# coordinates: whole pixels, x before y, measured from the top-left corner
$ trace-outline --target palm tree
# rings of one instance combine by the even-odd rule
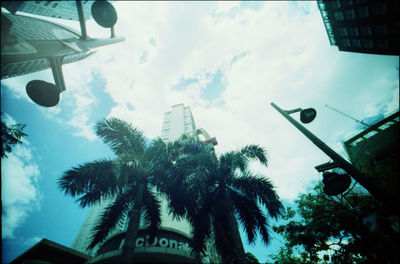
[[[128,212],[129,222],[122,251],[123,259],[127,263],[132,261],[139,224],[141,219],[153,237],[160,226],[160,202],[152,191],[150,181],[152,176],[150,168],[153,150],[161,141],[154,141],[149,144],[141,131],[124,121],[114,118],[110,118],[96,123],[96,134],[107,144],[111,147],[116,156],[114,160],[101,159],[83,164],[66,171],[59,181],[59,185],[66,195],[80,198],[76,199],[82,207],[89,206],[107,199],[113,199],[112,204],[107,207],[101,219],[93,229],[94,233],[92,241],[88,248],[92,248],[106,239],[110,231],[114,228],[124,212]]]
[[[267,215],[273,218],[278,218],[284,212],[284,208],[274,190],[270,181],[261,175],[254,174],[249,169],[249,163],[256,160],[266,167],[267,163],[266,152],[259,145],[248,145],[238,151],[231,151],[218,156],[214,152],[213,148],[193,139],[189,139],[182,142],[176,142],[168,144],[163,148],[159,148],[154,170],[157,174],[157,178],[153,178],[158,188],[167,195],[171,212],[177,219],[186,218],[191,224],[193,228],[192,248],[197,253],[204,253],[206,248],[205,241],[214,235],[216,247],[222,257],[223,263],[246,263],[246,258],[238,227],[238,220],[246,232],[249,243],[254,243],[258,231],[266,245],[269,241],[269,234],[267,222]],[[267,208],[265,213],[263,207]]]

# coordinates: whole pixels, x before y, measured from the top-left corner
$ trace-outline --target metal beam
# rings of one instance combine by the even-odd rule
[[[315,169],[319,172],[324,172],[324,171],[340,167],[338,163],[336,162],[326,162],[328,163],[321,164],[317,166],[315,166]]]

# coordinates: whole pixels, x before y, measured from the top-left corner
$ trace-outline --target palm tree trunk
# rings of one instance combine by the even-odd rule
[[[228,217],[229,225],[228,223],[230,233],[231,233],[233,247],[235,256],[233,257],[237,260],[233,262],[235,263],[246,263],[246,260],[245,253],[244,249],[239,230],[237,221],[235,217],[233,211],[233,207],[232,210],[228,213]]]
[[[228,197],[223,198],[216,207],[216,214],[220,215],[220,216],[224,215],[222,218],[218,217],[220,219],[225,219],[226,223],[218,223],[224,225],[223,229],[226,229],[226,234],[230,241],[227,243],[231,243],[228,246],[232,248],[230,256],[221,256],[224,263],[246,263],[245,253],[238,226],[236,218],[234,214],[234,209],[232,204]]]
[[[142,183],[138,183],[138,189],[136,194],[134,206],[129,216],[129,221],[127,231],[125,237],[125,242],[122,249],[123,263],[132,263],[134,255],[135,245],[136,240],[139,227],[141,214],[141,210],[143,202],[144,184]]]

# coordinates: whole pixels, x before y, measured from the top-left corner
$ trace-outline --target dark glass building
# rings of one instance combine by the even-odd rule
[[[382,1],[350,0],[342,1],[336,0],[317,0],[317,1],[330,42],[331,46],[338,46],[340,51],[346,51],[375,54],[394,55],[400,55],[399,35],[400,23],[398,11],[399,9],[399,1]]]
[[[358,169],[365,173],[368,178],[374,185],[378,185],[393,197],[400,201],[400,168],[399,161],[400,155],[399,144],[400,139],[399,110],[389,116],[371,125],[361,132],[344,142],[344,147],[349,157],[350,162]]]

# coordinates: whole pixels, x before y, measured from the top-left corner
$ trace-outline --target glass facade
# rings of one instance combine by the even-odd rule
[[[362,0],[358,1],[337,1],[317,0],[318,5],[329,39],[331,45],[338,46],[339,50],[346,51],[376,54],[396,55],[400,55],[399,38],[399,34],[400,22],[398,17],[399,1],[366,1]]]
[[[79,39],[80,34],[71,29],[63,27],[53,23],[35,18],[25,16],[3,13],[12,23],[9,34],[11,39],[2,51],[2,56],[7,55],[23,55],[27,54],[34,55],[29,59],[9,61],[4,57],[1,64],[1,78],[4,79],[18,76],[43,70],[50,68],[50,64],[47,58],[34,58],[34,56],[37,52],[36,48],[30,43],[40,41],[57,41],[64,39]],[[64,54],[62,61],[63,64],[75,62],[84,59],[93,53],[89,51],[79,52],[72,52],[70,48],[60,45],[57,51],[60,55]]]
[[[2,6],[8,10],[12,13],[19,11],[32,14],[50,17],[59,18],[70,20],[74,20],[79,21],[76,3],[75,1],[18,1],[2,1]],[[85,20],[91,18],[91,7],[94,1],[82,1],[82,7]]]

